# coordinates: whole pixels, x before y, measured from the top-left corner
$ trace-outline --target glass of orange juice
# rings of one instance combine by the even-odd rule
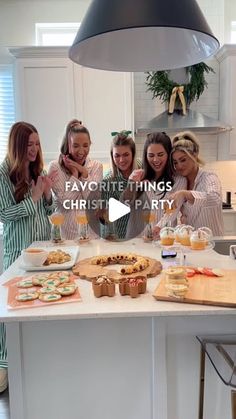
[[[80,214],[76,214],[75,218],[78,226],[78,239],[75,241],[79,241],[81,243],[86,242],[90,240],[89,236],[88,221],[87,217],[85,213],[78,213]]]
[[[51,235],[51,239],[53,243],[59,243],[63,241],[62,239],[61,226],[64,222],[64,215],[58,212],[55,212],[50,216],[50,220],[52,224]]]

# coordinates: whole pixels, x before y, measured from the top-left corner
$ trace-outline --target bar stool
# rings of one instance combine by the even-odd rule
[[[235,390],[231,390],[231,399],[232,419],[236,419],[236,340],[236,335],[213,335],[211,336],[196,336],[201,345],[201,354],[200,377],[199,411],[199,419],[203,419],[204,397],[205,366],[205,356],[207,355],[213,367],[220,378],[224,384],[234,389]]]

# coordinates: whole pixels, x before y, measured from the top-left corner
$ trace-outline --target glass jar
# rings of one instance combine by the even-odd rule
[[[164,245],[170,246],[174,244],[175,236],[175,229],[171,227],[165,227],[161,229],[160,234],[160,242],[163,246]]]

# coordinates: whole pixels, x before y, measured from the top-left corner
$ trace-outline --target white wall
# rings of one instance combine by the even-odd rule
[[[91,0],[0,0],[0,46],[31,46],[35,45],[35,23],[80,22],[84,15]]]

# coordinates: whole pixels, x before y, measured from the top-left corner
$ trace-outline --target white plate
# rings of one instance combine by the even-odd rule
[[[67,262],[59,264],[53,263],[49,265],[34,266],[26,265],[23,261],[22,257],[21,255],[20,267],[26,271],[43,271],[58,270],[58,271],[62,270],[66,270],[72,268],[76,262],[79,254],[79,246],[74,246],[68,247],[70,246],[64,246],[62,247],[58,246],[58,248],[53,246],[54,247],[39,247],[42,249],[47,251],[47,252],[59,250],[59,249],[71,255],[71,260]]]

